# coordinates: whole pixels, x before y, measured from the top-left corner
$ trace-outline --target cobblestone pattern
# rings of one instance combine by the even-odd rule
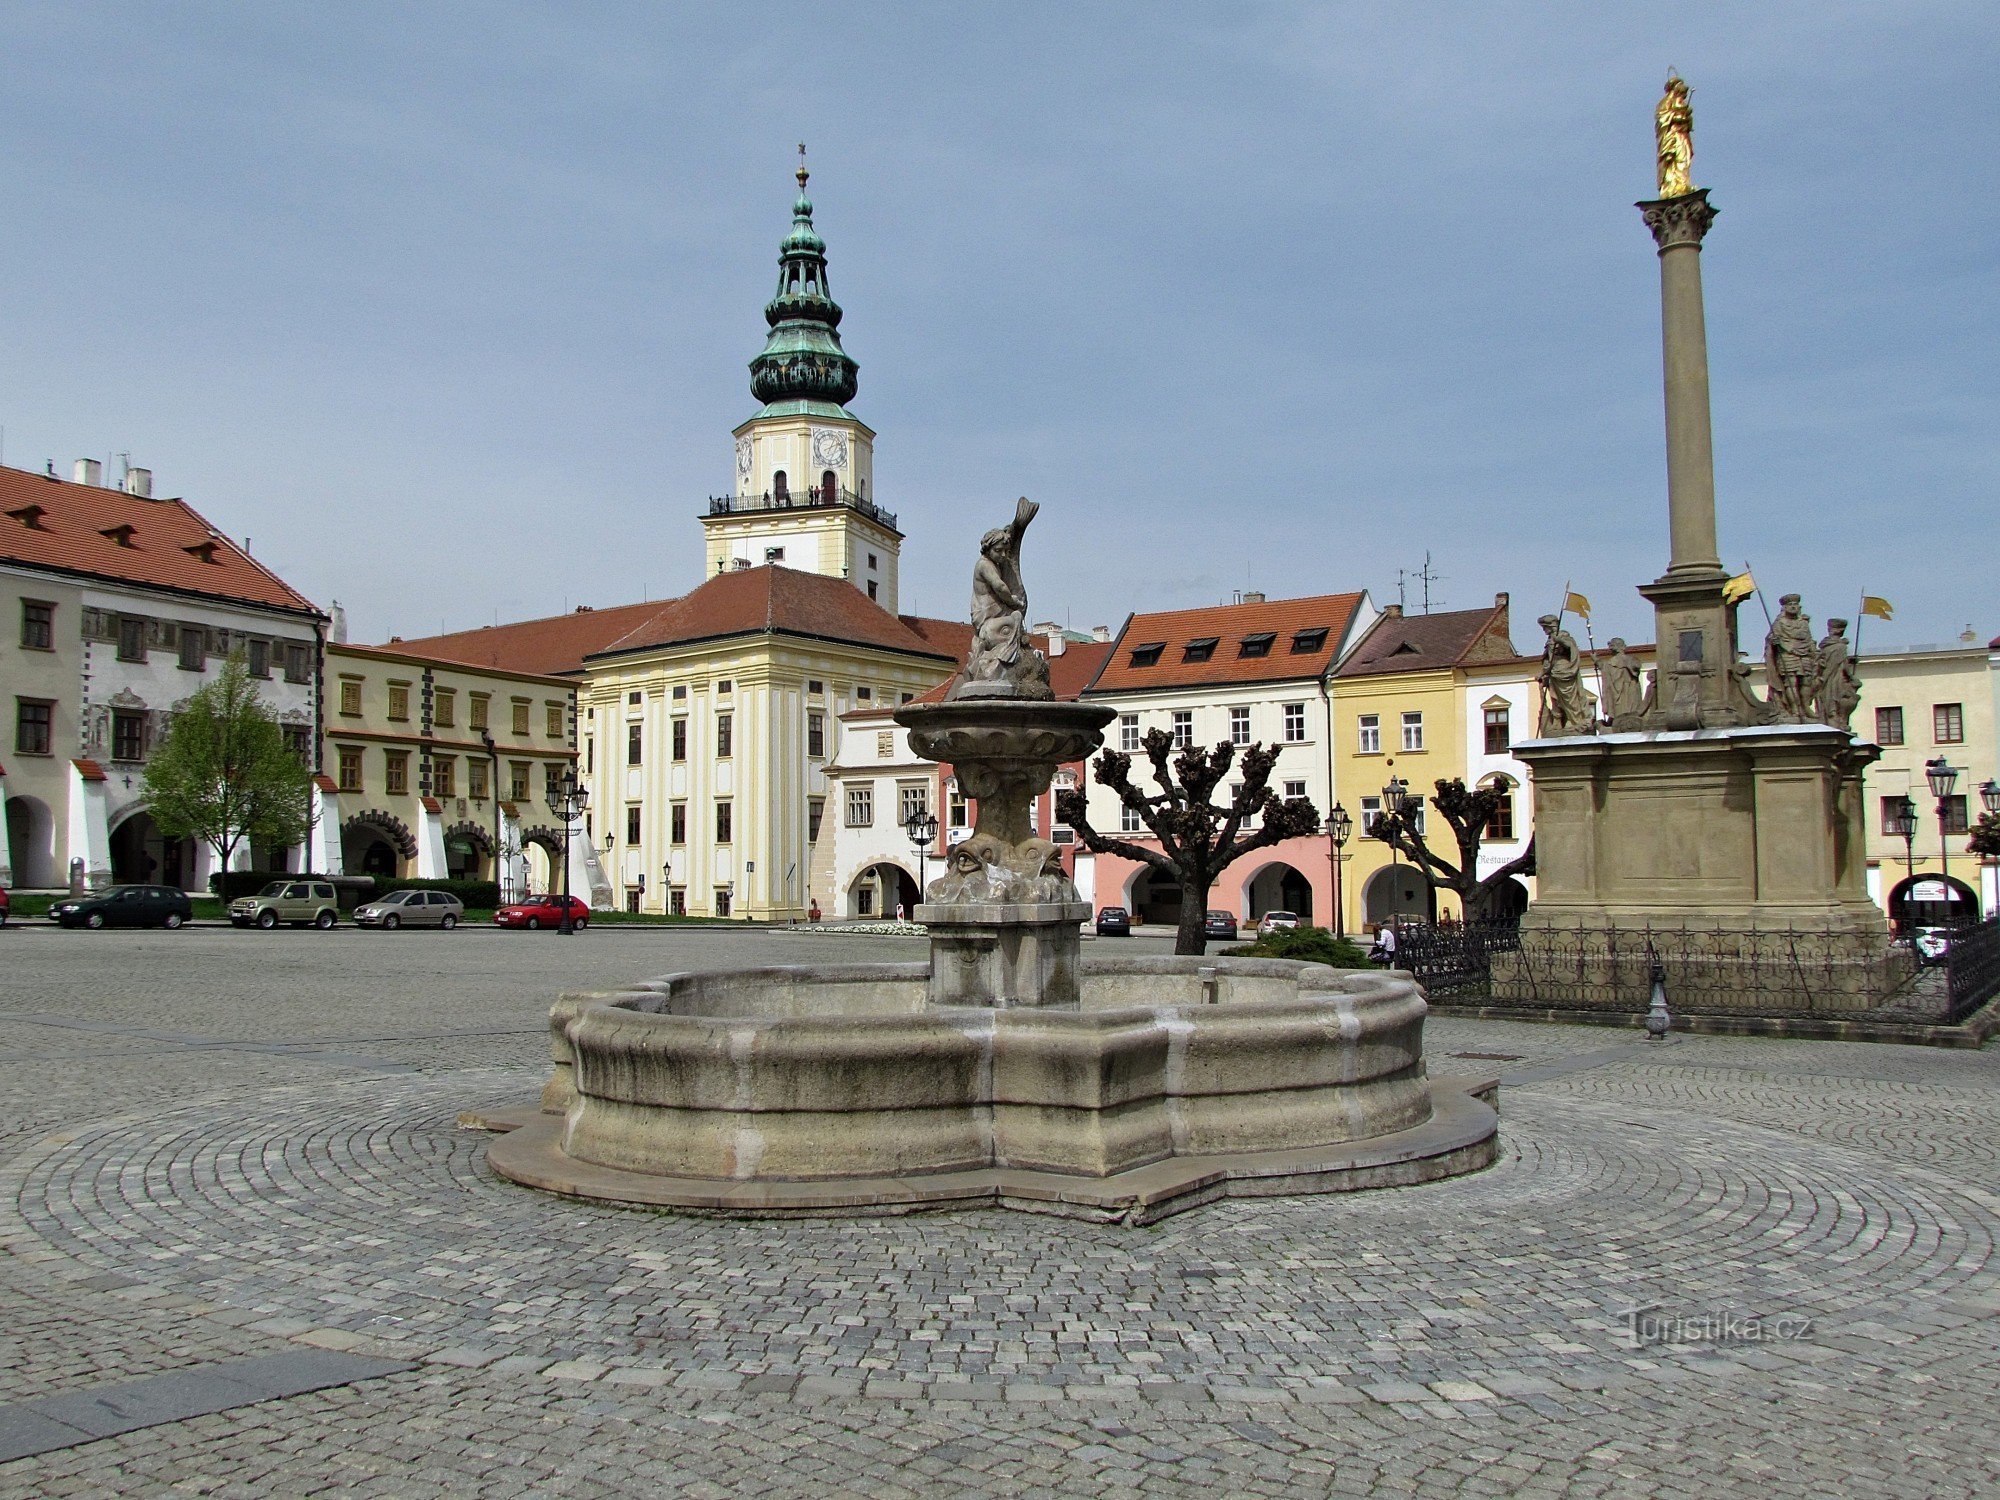
[[[551,992],[703,963],[790,960],[808,939],[554,940],[470,938],[435,972],[399,980],[390,948],[324,947],[281,982],[234,972],[262,934],[197,934],[142,998],[107,984],[105,934],[32,934],[4,955],[31,990],[0,1005],[0,1101],[1,1401],[306,1343],[423,1360],[419,1371],[176,1423],[0,1466],[0,1494],[706,1495],[1569,1494],[1950,1495],[2000,1487],[1985,1415],[2000,1369],[1995,1054],[1695,1038],[1606,1058],[1602,1029],[1438,1020],[1430,1029],[1434,1071],[1529,1071],[1570,1057],[1580,1065],[1503,1094],[1503,1161],[1469,1180],[1350,1197],[1225,1203],[1144,1231],[985,1213],[805,1222],[715,1221],[565,1203],[498,1182],[458,1110],[526,1097],[542,1077],[540,1015]],[[1652,1301],[1673,1312],[1806,1313],[1809,1338],[1751,1345],[1624,1348],[1620,1310]],[[125,1028],[89,1033],[21,1019],[29,1013]]]

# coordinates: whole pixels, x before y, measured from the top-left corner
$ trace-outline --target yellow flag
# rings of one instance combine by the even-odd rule
[[[1861,603],[1860,614],[1864,616],[1873,616],[1887,621],[1893,619],[1893,607],[1890,602],[1881,597],[1864,595]]]
[[[1563,608],[1567,612],[1573,613],[1586,620],[1591,617],[1591,605],[1586,596],[1573,592],[1568,592]]]
[[[1750,596],[1756,590],[1756,584],[1751,572],[1746,572],[1729,579],[1722,592],[1726,603],[1735,604]]]

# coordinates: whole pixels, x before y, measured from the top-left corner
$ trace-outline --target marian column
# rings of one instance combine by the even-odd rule
[[[1717,537],[1707,355],[1700,258],[1703,239],[1716,215],[1705,190],[1690,185],[1692,120],[1687,83],[1671,74],[1656,114],[1660,197],[1637,204],[1657,243],[1661,274],[1662,341],[1671,553],[1667,572],[1640,592],[1655,604],[1659,676],[1653,727],[1688,729],[1746,723],[1751,709],[1738,685],[1735,609],[1723,596],[1729,574],[1720,563]]]

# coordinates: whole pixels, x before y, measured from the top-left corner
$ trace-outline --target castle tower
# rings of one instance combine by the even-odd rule
[[[750,363],[752,392],[763,404],[759,412],[734,430],[736,486],[730,496],[711,500],[704,521],[707,573],[768,563],[848,579],[893,614],[898,608],[898,563],[901,538],[895,516],[874,504],[871,429],[845,408],[858,389],[857,364],[842,348],[837,330],[843,313],[828,289],[825,244],[814,228],[802,145],[792,228],[781,244],[779,288],[764,312],[771,331],[763,351]]]

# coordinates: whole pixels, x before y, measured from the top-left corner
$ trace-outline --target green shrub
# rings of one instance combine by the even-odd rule
[[[1277,958],[1320,963],[1339,968],[1365,968],[1370,966],[1367,953],[1349,939],[1336,937],[1325,928],[1302,926],[1295,929],[1282,929],[1260,937],[1254,943],[1223,949],[1224,956],[1241,957]]]
[[[329,881],[334,885],[338,907],[345,912],[371,898],[377,888],[376,880],[367,876],[329,876],[308,872],[233,870],[211,874],[208,888],[225,905],[238,898],[256,895],[272,882],[282,880],[308,880]]]

